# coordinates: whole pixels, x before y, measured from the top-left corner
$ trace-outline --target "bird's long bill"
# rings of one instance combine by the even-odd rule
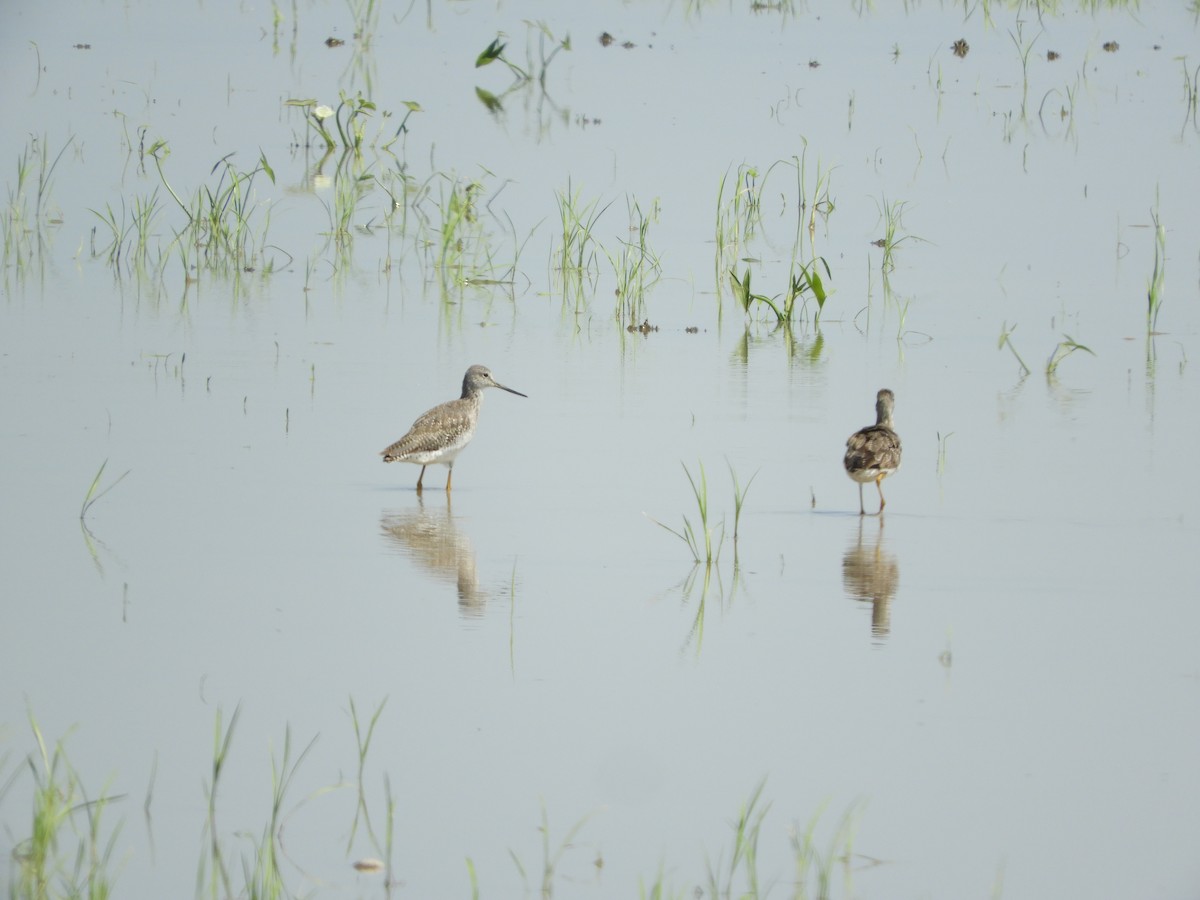
[[[493,378],[493,386],[522,397],[528,398],[528,395],[494,381]]]

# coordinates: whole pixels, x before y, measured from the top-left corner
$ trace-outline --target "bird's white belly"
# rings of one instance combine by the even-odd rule
[[[854,481],[862,483],[870,483],[875,481],[880,477],[886,477],[895,472],[896,468],[872,467],[853,471],[847,471],[848,476]]]
[[[438,464],[451,465],[469,442],[471,436],[466,436],[466,438],[449,446],[432,450],[416,451],[406,455],[402,461],[423,465]]]

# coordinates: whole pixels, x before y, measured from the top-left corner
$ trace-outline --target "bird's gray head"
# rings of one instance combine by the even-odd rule
[[[878,391],[876,407],[878,423],[882,424],[891,422],[893,414],[894,404],[894,393],[889,389],[884,388]]]
[[[462,396],[465,398],[477,394],[486,388],[493,387],[524,397],[527,395],[501,384],[495,380],[490,370],[485,366],[476,364],[470,367],[464,376]]]

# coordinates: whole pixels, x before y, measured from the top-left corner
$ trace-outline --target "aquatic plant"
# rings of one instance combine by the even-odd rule
[[[269,208],[265,215],[266,222],[257,230],[252,222],[259,207],[253,185],[259,175],[264,175],[274,184],[274,172],[263,153],[253,169],[243,172],[232,162],[233,152],[224,156],[213,166],[210,175],[220,173],[215,186],[201,185],[190,201],[185,202],[167,179],[163,164],[170,154],[169,143],[161,139],[154,142],[145,154],[153,159],[162,184],[188,219],[186,225],[175,233],[173,245],[186,243],[190,245],[183,258],[189,260],[193,247],[197,254],[197,269],[235,274],[256,269],[264,262],[266,247],[266,234],[269,227]],[[185,271],[185,278],[192,273]]]
[[[1026,43],[1023,34],[1023,22],[1019,17],[1016,22],[1016,32],[1009,30],[1009,35],[1015,46],[1021,63],[1022,73],[1021,120],[1026,118],[1029,83],[1029,74],[1028,69],[1030,56],[1034,45],[1040,35],[1036,35]]]
[[[732,464],[726,459],[733,485],[734,497],[734,516],[733,539],[735,557],[738,542],[740,518],[746,495],[751,485],[757,476],[758,470],[749,480],[743,488],[740,483]]]
[[[804,830],[800,830],[798,824],[793,825],[791,835],[795,872],[794,879],[796,900],[806,900],[810,896],[817,900],[825,900],[832,896],[832,883],[835,864],[840,865],[846,896],[852,896],[851,877],[851,862],[857,823],[862,803],[855,803],[848,807],[831,838],[825,853],[821,853],[815,838],[816,827],[824,811],[824,805],[815,813]]]
[[[1155,234],[1154,259],[1152,272],[1147,287],[1147,332],[1150,336],[1155,333],[1157,328],[1157,321],[1163,299],[1163,292],[1165,281],[1165,245],[1166,233],[1159,217],[1157,195],[1155,208],[1150,212]]]
[[[354,235],[354,222],[361,202],[376,184],[375,176],[370,172],[355,172],[349,165],[338,165],[333,180],[333,202],[331,206],[323,200],[330,222],[328,236],[336,252],[340,264],[343,269],[349,265]],[[369,230],[367,226],[362,226],[359,230]]]
[[[947,447],[949,438],[953,436],[954,432],[949,432],[943,435],[940,431],[936,433],[938,446],[937,467],[937,475],[941,475],[945,472],[947,457]]]
[[[627,202],[630,222],[629,233],[634,236],[632,240],[618,239],[619,248],[614,254],[603,248],[616,277],[616,296],[615,319],[637,325],[645,317],[645,294],[648,288],[658,281],[661,274],[661,262],[649,245],[647,237],[651,223],[658,219],[659,205],[657,200],[652,201],[649,214],[644,214],[636,200],[629,198]]]
[[[111,490],[125,478],[131,470],[126,471],[107,487],[97,492],[99,484],[108,461],[106,458],[99,468],[90,485],[82,503],[79,516],[80,520],[83,521],[92,505]]]
[[[1181,129],[1181,138],[1189,120],[1195,128],[1200,126],[1200,119],[1198,119],[1198,106],[1200,106],[1200,64],[1189,74],[1187,67],[1186,57],[1181,59],[1183,82],[1183,93],[1185,100],[1185,117]]]
[[[798,201],[800,212],[798,219],[798,228],[806,228],[809,236],[810,252],[815,256],[816,252],[815,245],[816,221],[818,216],[827,222],[830,215],[835,211],[836,207],[830,192],[832,169],[824,169],[819,156],[816,163],[812,193],[807,190],[808,168],[807,156],[809,143],[805,139],[803,151],[799,157],[793,156],[792,163],[796,172]],[[801,242],[797,240],[797,250]]]
[[[283,105],[303,109],[307,126],[316,133],[329,153],[339,147],[346,151],[360,152],[366,143],[365,132],[368,118],[377,111],[376,104],[359,93],[352,97],[343,92],[339,96],[339,102],[336,109],[315,99],[287,99]],[[421,110],[419,105],[411,101],[404,101],[409,112],[402,121],[396,136],[405,128],[408,117],[412,112]]]
[[[1064,340],[1058,343],[1047,361],[1045,370],[1047,376],[1053,376],[1059,364],[1067,357],[1077,351],[1083,351],[1094,356],[1094,351],[1087,347],[1074,341],[1070,336],[1064,334]]]
[[[552,851],[551,847],[550,826],[544,800],[541,804],[541,824],[539,829],[542,841],[542,866],[540,895],[543,900],[550,900],[553,896],[556,871],[566,851],[573,848],[575,839],[582,828],[592,818],[593,813],[585,814],[568,830],[563,838]],[[524,866],[516,852],[510,849],[509,854],[525,884],[525,894],[530,894],[529,880]],[[474,885],[474,868],[468,859],[469,869]]]
[[[526,20],[527,34],[538,33],[539,61],[535,66],[527,43],[527,68],[516,65],[504,53],[508,45],[503,39],[505,35],[501,33],[476,57],[475,68],[481,68],[498,61],[505,65],[514,76],[517,84],[522,84],[536,80],[544,87],[548,68],[556,56],[563,51],[570,51],[571,43],[569,34],[561,39],[557,38],[543,21],[531,22]],[[548,41],[552,46],[548,54],[546,48]]]
[[[710,897],[732,897],[737,896],[760,897],[758,866],[758,845],[763,821],[770,808],[770,803],[760,806],[761,795],[766,782],[764,778],[754,790],[748,800],[741,805],[734,826],[733,845],[728,873],[722,876],[722,864],[719,857],[715,865],[706,858],[707,878],[707,892]],[[743,870],[743,887],[735,894],[733,884],[739,870]]]
[[[998,345],[998,349],[1002,350],[1007,346],[1020,365],[1022,371],[1022,375],[1028,375],[1031,370],[1025,363],[1017,351],[1011,340],[1011,335],[1016,328],[1015,323],[1012,329],[1007,329],[1007,323],[1003,323]]]
[[[150,268],[157,268],[159,248],[155,224],[162,210],[159,204],[157,187],[149,196],[134,196],[132,210],[128,210],[123,198],[119,216],[110,204],[105,204],[105,211],[89,210],[106,226],[108,239],[106,246],[98,249],[96,245],[96,230],[92,231],[92,257],[103,256],[117,272],[128,271],[146,272]]]
[[[653,522],[683,541],[691,553],[695,562],[710,565],[716,561],[723,540],[724,526],[722,522],[719,535],[709,524],[709,502],[705,469],[702,462],[699,462],[699,482],[695,479],[685,464],[681,464],[689,481],[698,512],[699,526],[698,530],[686,515],[682,515],[683,527],[678,531],[663,523],[651,518]]]
[[[598,209],[599,199],[593,199],[585,204],[581,203],[579,190],[572,190],[572,182],[568,180],[566,191],[555,191],[561,234],[561,243],[558,249],[558,271],[561,277],[564,303],[573,299],[576,310],[582,308],[598,276],[597,241],[595,237],[595,228],[601,216],[611,206],[611,202]]]
[[[14,840],[11,850],[10,896],[17,900],[51,900],[70,897],[106,898],[113,895],[115,859],[123,824],[111,825],[107,813],[112,804],[125,798],[105,790],[92,799],[67,757],[63,739],[50,748],[32,713],[28,714],[36,750],[7,773],[7,756],[0,757],[0,802],[23,772],[32,775],[31,816],[27,835]],[[296,896],[284,872],[284,826],[299,808],[319,795],[350,786],[342,783],[318,790],[288,809],[302,766],[315,745],[315,737],[298,751],[289,727],[285,728],[281,753],[270,753],[270,809],[260,833],[239,829],[235,834],[242,851],[234,858],[218,825],[218,798],[232,754],[233,738],[242,713],[239,705],[227,720],[220,708],[215,715],[210,775],[203,787],[208,801],[194,893],[197,897],[247,897],[268,900]],[[765,800],[765,778],[739,807],[731,826],[731,844],[714,859],[704,856],[704,875],[682,892],[670,889],[661,866],[648,891],[642,881],[640,897],[684,897],[703,889],[709,897],[763,897],[769,892],[760,867],[760,848],[771,803]],[[834,896],[834,876],[842,868],[846,896],[852,896],[849,870],[860,803],[850,806],[825,847],[816,836],[825,806],[818,810],[803,829],[797,824],[790,828],[792,867],[789,896],[800,899],[826,900]],[[554,837],[545,802],[540,802],[540,862],[528,868],[516,850],[508,851],[527,893],[553,898],[568,855],[579,855],[581,833],[597,813],[585,813],[558,838]],[[369,822],[363,774],[373,735],[386,702],[381,702],[364,724],[352,699],[349,706],[358,748],[357,787],[359,795],[346,854],[352,853],[357,824]],[[386,871],[383,889],[388,895],[398,884],[391,867],[395,805],[390,784],[384,777],[388,824],[382,841],[367,826],[371,842],[383,858],[361,857],[351,863],[360,872]],[[472,898],[480,895],[478,872],[470,855],[465,860]],[[155,759],[143,805],[148,826],[157,771]],[[598,850],[589,864],[599,870],[605,863]],[[711,568],[705,567],[705,591]]]
[[[879,204],[880,216],[884,223],[884,236],[873,242],[875,246],[880,247],[883,251],[880,268],[885,277],[895,268],[894,254],[899,245],[908,240],[923,241],[923,239],[914,235],[900,233],[903,227],[902,215],[908,201],[889,202],[884,194]]]
[[[743,277],[739,279],[734,269],[728,272],[733,295],[744,311],[749,312],[752,303],[759,303],[770,308],[779,324],[790,323],[796,313],[796,302],[801,300],[800,313],[807,309],[807,299],[810,294],[818,306],[814,318],[814,324],[819,325],[820,315],[828,296],[818,268],[818,262],[824,269],[827,277],[831,277],[829,266],[824,257],[818,257],[806,264],[795,264],[790,275],[788,288],[780,302],[780,294],[771,297],[753,292],[751,288],[751,270],[747,265]]]
[[[382,849],[371,823],[364,784],[364,776],[366,760],[377,724],[387,702],[387,698],[381,701],[364,729],[360,721],[354,698],[349,697],[350,712],[357,749],[357,771],[356,775],[357,803],[347,843],[347,854],[352,850],[360,818],[374,846],[378,849]],[[385,854],[385,858],[390,859],[390,834]]]
[[[7,202],[0,223],[3,236],[3,259],[5,264],[28,262],[44,243],[46,226],[59,223],[48,212],[54,174],[65,152],[74,142],[74,136],[69,136],[57,153],[51,159],[47,137],[30,136],[17,160],[17,176],[15,186],[9,186]]]
[[[727,246],[736,254],[738,248],[753,236],[761,219],[761,204],[762,188],[758,183],[758,168],[744,163],[739,165],[729,199],[725,200],[725,190],[729,175],[728,169],[722,176],[718,185],[716,224],[716,239],[718,264]]]
[[[737,255],[744,244],[753,239],[763,223],[763,197],[771,175],[778,169],[791,168],[795,174],[795,195],[792,201],[796,210],[796,233],[792,248],[794,267],[797,263],[797,255],[802,253],[802,237],[805,230],[808,234],[811,252],[815,258],[815,231],[818,216],[825,219],[834,211],[835,205],[830,194],[830,170],[824,169],[818,158],[811,194],[808,188],[809,168],[807,159],[808,143],[805,139],[803,153],[788,160],[777,160],[760,173],[759,167],[743,164],[738,167],[734,184],[726,200],[726,188],[730,172],[723,173],[718,185],[715,238],[717,250],[715,256],[719,282],[721,273],[727,266],[728,257]],[[784,203],[788,203],[786,194],[781,193]]]
[[[435,173],[419,191],[415,205],[423,210],[426,201],[433,201],[436,214],[425,219],[432,231],[425,244],[437,254],[434,261],[444,289],[452,284],[461,286],[469,282],[475,273],[467,270],[470,260],[474,259],[484,235],[479,219],[477,201],[483,190],[483,183],[477,179],[464,179],[452,173]],[[436,180],[438,191],[435,199],[429,185]]]
[[[121,828],[119,824],[108,832],[103,815],[110,803],[121,798],[104,792],[94,800],[88,799],[85,788],[69,761],[62,741],[57,742],[51,752],[36,720],[30,712],[28,718],[38,751],[28,757],[27,764],[33,779],[32,812],[29,837],[14,842],[11,852],[12,868],[10,886],[11,896],[20,900],[42,900],[54,897],[79,897],[104,898],[111,895],[115,876],[110,870],[112,856]],[[0,798],[12,783],[11,777],[0,790]],[[87,826],[80,827],[79,820],[85,817]]]

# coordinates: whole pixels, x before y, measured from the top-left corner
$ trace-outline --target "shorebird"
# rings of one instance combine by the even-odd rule
[[[843,464],[849,477],[858,483],[860,496],[860,515],[865,515],[863,500],[863,485],[872,481],[876,484],[880,500],[880,507],[877,515],[882,513],[886,503],[881,486],[882,480],[894,472],[900,467],[902,450],[900,437],[894,429],[893,417],[894,393],[886,388],[878,391],[876,403],[876,425],[864,427],[849,437]]]
[[[416,419],[407,434],[379,453],[385,463],[400,461],[421,465],[422,469],[416,487],[418,493],[422,491],[422,482],[426,466],[433,464],[444,464],[449,468],[445,490],[450,493],[454,461],[475,435],[483,392],[486,388],[495,387],[523,397],[527,395],[498,383],[488,368],[481,365],[472,365],[464,376],[461,397],[435,406]]]

